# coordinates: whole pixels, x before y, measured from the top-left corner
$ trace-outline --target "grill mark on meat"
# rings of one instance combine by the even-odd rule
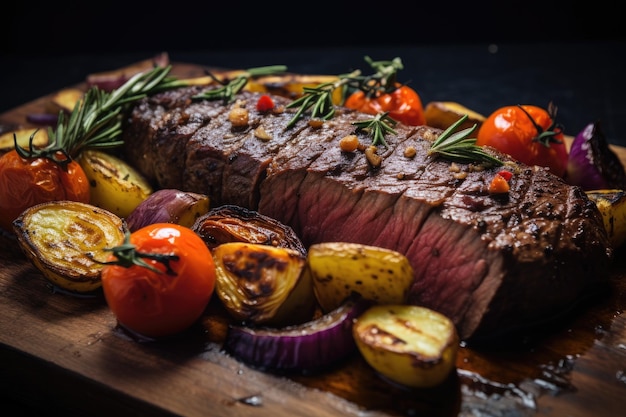
[[[514,172],[509,194],[491,197],[487,191],[489,182],[498,169],[481,170],[466,164],[454,164],[427,156],[428,148],[439,130],[427,127],[396,126],[397,135],[386,136],[388,148],[378,147],[384,162],[379,170],[371,168],[362,152],[342,153],[338,144],[342,137],[355,132],[352,122],[369,116],[339,108],[335,117],[316,129],[302,120],[291,130],[282,130],[294,113],[260,115],[253,107],[261,94],[245,92],[240,95],[252,117],[248,128],[232,130],[227,117],[230,107],[218,102],[198,102],[196,110],[207,115],[199,124],[188,127],[173,109],[189,107],[183,92],[162,98],[158,96],[143,101],[133,110],[132,123],[125,131],[129,160],[161,181],[177,177],[173,175],[159,177],[154,170],[172,170],[171,156],[161,160],[148,149],[175,150],[186,158],[175,158],[177,169],[184,173],[179,188],[209,194],[213,208],[223,204],[237,204],[274,218],[293,228],[306,246],[323,241],[348,241],[381,246],[399,251],[408,257],[416,273],[410,302],[427,306],[448,315],[455,323],[462,339],[491,334],[507,327],[524,326],[570,308],[574,302],[608,279],[608,269],[612,254],[599,212],[579,188],[569,186],[543,169],[524,166],[501,154]],[[254,136],[254,128],[259,126],[272,133],[272,140],[265,142]],[[404,156],[403,151],[409,145],[418,150],[413,159]],[[358,132],[361,143],[371,143],[371,138]],[[285,104],[284,98],[273,97],[278,104]],[[176,121],[169,126],[163,119],[169,118]],[[185,143],[164,145],[169,141]]]

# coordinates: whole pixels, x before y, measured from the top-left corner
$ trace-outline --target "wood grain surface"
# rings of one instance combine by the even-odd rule
[[[377,376],[357,354],[336,368],[313,375],[278,375],[257,371],[231,358],[220,349],[228,321],[217,303],[211,304],[201,323],[173,340],[142,344],[121,332],[102,297],[77,297],[54,290],[37,270],[24,258],[12,237],[5,235],[0,238],[0,387],[4,393],[44,415],[62,410],[66,415],[203,416],[375,416],[618,416],[626,410],[626,273],[623,249],[617,250],[608,293],[587,302],[559,323],[554,323],[537,337],[504,347],[499,344],[479,347],[461,346],[456,369],[442,385],[433,389],[409,390],[392,384]],[[0,127],[25,126],[27,113],[43,111],[48,96],[0,115]],[[202,75],[202,68],[189,64],[175,64],[174,75],[185,76]],[[615,151],[626,164],[626,149],[614,147]]]

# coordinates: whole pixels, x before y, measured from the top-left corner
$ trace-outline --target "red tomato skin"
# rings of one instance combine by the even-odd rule
[[[526,114],[517,106],[505,106],[492,113],[482,124],[478,132],[476,144],[480,146],[490,146],[497,149],[530,166],[535,165],[548,167],[553,174],[563,177],[567,169],[568,153],[563,134],[559,133],[554,138],[562,143],[551,142],[549,148],[534,140],[539,133]],[[522,105],[539,126],[546,130],[552,125],[553,121],[547,111],[539,107],[530,105]]]
[[[363,91],[356,91],[347,98],[344,104],[345,107],[373,115],[380,113],[388,112],[391,118],[407,125],[416,126],[420,126],[425,124],[425,119],[423,107],[420,97],[415,90],[407,86],[401,86],[389,94],[382,94],[376,97],[367,97]]]
[[[51,201],[68,200],[89,203],[90,199],[90,188],[88,179],[81,166],[76,161],[70,161],[66,168],[46,158],[22,158],[15,150],[11,150],[0,157],[0,227],[9,232],[13,232],[12,223],[24,210],[37,204]]]
[[[106,265],[102,271],[102,287],[107,304],[116,317],[120,325],[140,335],[150,338],[162,338],[182,332],[199,319],[207,306],[214,291],[216,278],[214,262],[210,251],[201,238],[190,229],[170,223],[158,223],[147,226],[132,233],[130,239],[138,252],[169,254],[179,255],[179,260],[169,262],[176,275],[167,275],[165,266],[157,261],[145,259],[146,262],[164,272],[160,274],[140,266],[124,267],[116,265]]]

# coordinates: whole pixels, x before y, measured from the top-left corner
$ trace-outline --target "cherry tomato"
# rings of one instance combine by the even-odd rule
[[[89,203],[90,197],[90,186],[84,171],[76,161],[72,160],[64,166],[45,157],[23,158],[15,150],[11,150],[0,157],[0,227],[9,232],[13,232],[12,223],[25,209],[40,203],[52,201],[67,200]]]
[[[561,128],[555,124],[555,110],[550,106],[549,111],[533,105],[523,105],[521,106],[506,106],[498,109],[488,116],[478,131],[476,144],[482,146],[486,145],[497,149],[528,165],[536,165],[550,168],[551,172],[562,178],[566,171],[568,159],[568,153]]]
[[[139,265],[124,266],[112,264],[104,266],[101,275],[103,292],[108,305],[122,327],[145,337],[156,338],[171,336],[188,328],[199,319],[209,302],[214,291],[216,275],[212,254],[202,239],[188,227],[170,223],[155,223],[137,230],[130,235],[129,241],[134,247],[135,253],[178,257],[164,262],[142,256],[142,260],[154,268],[158,269],[161,273]],[[115,262],[116,256],[112,255],[110,260]]]
[[[403,85],[389,93],[383,93],[370,97],[365,92],[358,90],[352,93],[345,101],[344,106],[365,113],[374,115],[381,113],[388,112],[391,118],[407,125],[418,126],[425,124],[425,120],[423,106],[420,97],[415,90],[408,86]]]

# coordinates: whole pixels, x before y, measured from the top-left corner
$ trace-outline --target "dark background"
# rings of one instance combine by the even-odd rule
[[[174,62],[190,62],[208,66],[243,68],[284,63],[292,72],[338,74],[357,68],[366,69],[363,57],[369,55],[375,59],[389,59],[400,55],[406,68],[398,76],[417,90],[425,106],[430,101],[457,101],[485,115],[504,105],[529,104],[545,106],[552,100],[559,107],[558,117],[567,134],[575,135],[589,123],[599,120],[610,143],[626,145],[626,131],[622,126],[626,116],[626,67],[625,16],[617,1],[573,2],[526,1],[510,2],[397,2],[381,1],[370,5],[356,1],[321,1],[211,2],[110,0],[105,2],[47,2],[32,0],[5,5],[0,32],[0,113],[41,96],[80,82],[90,73],[118,68],[166,51]]]

